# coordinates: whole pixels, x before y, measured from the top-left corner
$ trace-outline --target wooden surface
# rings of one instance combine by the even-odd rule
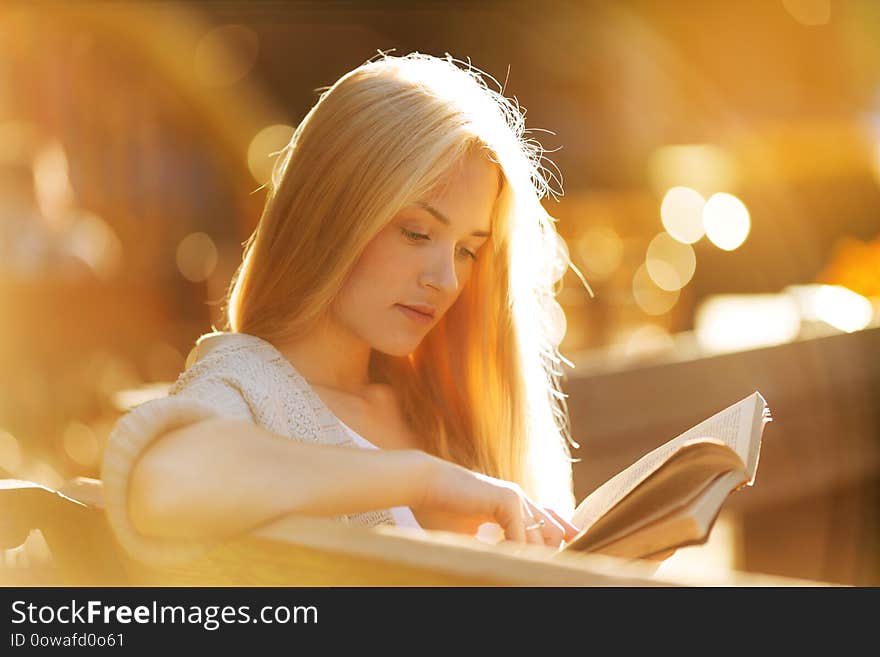
[[[58,584],[89,585],[197,586],[665,586],[740,586],[816,585],[822,583],[757,576],[727,571],[696,576],[687,572],[664,578],[655,576],[656,564],[649,562],[626,562],[598,555],[560,553],[545,547],[505,543],[493,545],[462,535],[433,531],[417,534],[398,527],[365,528],[344,526],[329,520],[289,516],[238,539],[222,542],[205,556],[176,567],[150,568],[121,556],[106,526],[99,481],[82,479],[63,487],[63,493],[24,482],[7,480],[0,485],[0,505],[19,521],[19,528],[6,533],[6,546],[20,533],[21,522],[44,531],[62,580]],[[24,578],[0,577],[6,584],[28,585]]]

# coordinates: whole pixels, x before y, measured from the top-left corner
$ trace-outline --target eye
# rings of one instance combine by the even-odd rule
[[[463,248],[460,251],[460,253],[467,257],[469,257],[473,260],[476,261],[477,259],[477,255],[473,252],[467,249]]]
[[[428,240],[429,236],[428,235],[411,231],[405,228],[401,228],[402,234],[408,239],[412,241]]]
[[[402,234],[409,240],[413,242],[424,241],[431,240],[429,235],[416,232],[401,227],[400,229]],[[459,252],[459,256],[470,258],[475,261],[478,259],[476,254],[468,249],[462,247]]]

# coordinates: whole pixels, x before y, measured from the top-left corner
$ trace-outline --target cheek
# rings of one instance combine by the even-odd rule
[[[384,287],[388,285],[389,279],[393,279],[395,271],[399,268],[401,261],[400,255],[393,246],[385,241],[374,240],[367,247],[353,270],[353,276],[357,276],[363,285],[380,285]]]
[[[343,289],[342,296],[349,297],[353,301],[373,299],[393,294],[395,289],[404,279],[407,268],[405,261],[407,254],[390,240],[387,235],[380,234],[369,243],[353,268]]]

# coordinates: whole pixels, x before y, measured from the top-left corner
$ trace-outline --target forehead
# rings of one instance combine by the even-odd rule
[[[437,199],[446,193],[450,187],[463,186],[477,186],[481,184],[488,186],[494,185],[496,193],[500,193],[503,177],[500,166],[492,160],[487,152],[476,150],[471,150],[454,162],[439,178],[433,189],[428,195],[428,199]]]
[[[440,182],[430,194],[414,205],[431,212],[442,221],[446,219],[451,226],[471,227],[475,230],[488,231],[495,203],[499,193],[502,179],[500,168],[481,153],[473,153],[463,157],[442,176]]]

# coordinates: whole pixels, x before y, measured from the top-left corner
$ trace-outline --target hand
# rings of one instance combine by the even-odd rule
[[[495,522],[503,529],[506,540],[559,547],[565,541],[571,540],[578,532],[577,528],[551,509],[540,506],[528,497],[517,484],[470,471],[460,466],[435,457],[428,457],[428,464],[418,499],[411,505],[416,516],[422,519],[455,517],[455,530],[475,535],[479,526],[486,522]],[[427,528],[431,528],[430,524],[422,524]],[[526,528],[532,525],[539,525],[530,529]]]

